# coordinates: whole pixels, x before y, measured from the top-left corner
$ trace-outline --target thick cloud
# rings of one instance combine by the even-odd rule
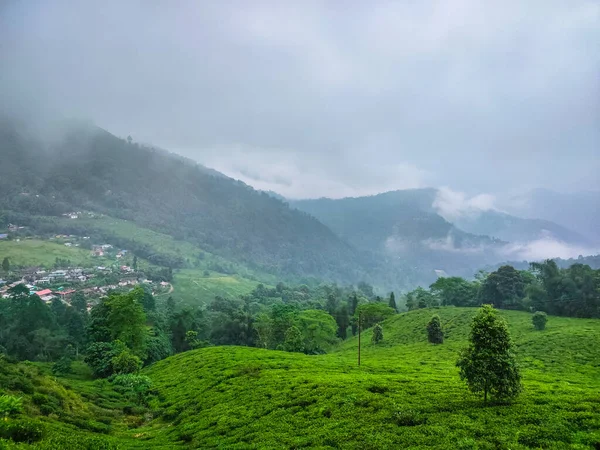
[[[599,188],[600,106],[598,43],[600,39],[600,4],[594,0],[492,1],[354,2],[198,1],[108,2],[36,1],[9,1],[0,3],[0,104],[5,110],[49,117],[62,116],[90,118],[110,131],[178,151],[263,189],[272,189],[292,197],[358,195],[399,188],[448,185],[472,195],[541,186],[562,190]]]

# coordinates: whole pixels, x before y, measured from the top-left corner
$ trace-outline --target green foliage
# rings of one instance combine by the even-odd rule
[[[19,413],[22,411],[22,398],[9,395],[0,395],[0,416],[4,419]]]
[[[146,327],[146,316],[142,304],[142,299],[144,296],[144,291],[139,287],[137,287],[129,293],[125,294],[111,294],[108,299],[104,302],[108,309],[107,321],[112,340],[118,340],[122,342],[136,355],[140,357],[145,357],[145,348],[147,332]]]
[[[302,350],[308,354],[316,354],[323,353],[337,342],[337,325],[333,317],[324,311],[320,310],[304,310],[299,312],[294,322],[296,326],[289,329],[297,328],[302,336]],[[286,331],[286,343],[289,336]],[[294,352],[299,350],[290,350]],[[295,346],[295,343],[291,345]]]
[[[126,350],[126,346],[121,341],[115,341],[113,342],[95,342],[89,345],[86,350],[85,362],[90,366],[95,377],[105,378],[110,376],[115,372],[112,361]]]
[[[546,326],[546,324],[548,320],[546,312],[538,311],[532,315],[532,322],[536,330],[544,330]]]
[[[302,352],[304,349],[303,341],[303,337],[301,331],[296,326],[292,326],[285,332],[285,339],[283,343],[283,350],[290,352]]]
[[[505,320],[498,316],[496,311],[491,305],[484,305],[473,319],[469,340],[471,344],[462,351],[457,363],[460,370],[460,377],[467,382],[470,390],[476,393],[483,392],[485,403],[489,393],[499,400],[509,400],[517,396],[522,389],[521,376],[516,360],[512,352],[512,343]]]
[[[136,373],[140,370],[142,366],[142,362],[140,358],[132,353],[129,349],[125,349],[116,356],[111,359],[112,371],[116,374],[129,374]]]
[[[44,425],[40,421],[27,419],[28,420],[20,420],[0,421],[0,438],[11,440],[15,442],[19,442],[31,444],[43,438],[45,430]]]
[[[430,287],[430,291],[438,300],[441,305],[448,306],[452,305],[457,306],[473,306],[477,304],[477,296],[479,288],[479,283],[475,282],[469,282],[459,277],[452,277],[448,278],[440,277]]]
[[[358,306],[355,313],[355,320],[358,320],[359,316],[361,319],[363,328],[369,328],[395,314],[395,311],[387,305],[383,303],[366,303]]]
[[[479,295],[481,303],[487,303],[492,304],[496,307],[506,309],[520,309],[520,301],[525,297],[525,283],[520,272],[509,265],[505,265],[500,267],[497,271],[491,272],[482,283]]]
[[[439,315],[435,314],[437,315],[433,315],[427,325],[428,342],[436,344],[442,344],[444,340],[444,335]]]
[[[372,342],[373,344],[377,344],[381,342],[383,339],[383,330],[382,325],[378,323],[373,327]]]
[[[394,311],[398,312],[397,304],[396,304],[394,292],[391,292],[390,295],[388,305],[390,308],[394,309]]]
[[[148,376],[140,375],[130,374],[121,374],[113,378],[112,383],[117,386],[121,386],[130,392],[135,398],[138,405],[143,404],[146,400],[149,392],[152,386],[152,381]]]
[[[2,262],[2,270],[5,272],[9,272],[10,270],[10,261],[8,257],[4,257],[3,261]]]

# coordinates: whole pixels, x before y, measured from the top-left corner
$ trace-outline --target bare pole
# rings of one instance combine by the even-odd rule
[[[358,324],[358,366],[360,366],[361,362],[361,313],[359,313]]]

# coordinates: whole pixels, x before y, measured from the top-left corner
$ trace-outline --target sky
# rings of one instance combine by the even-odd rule
[[[0,106],[4,113],[49,119],[64,117],[88,119],[119,136],[131,135],[135,141],[155,144],[191,158],[260,189],[272,190],[291,198],[365,196],[393,189],[447,186],[477,201],[488,201],[491,196],[544,187],[566,192],[600,189],[600,2],[582,0],[422,1],[185,1],[31,1],[0,0]]]

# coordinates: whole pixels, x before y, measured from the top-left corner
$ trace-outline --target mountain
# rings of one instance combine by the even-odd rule
[[[572,244],[581,245],[591,245],[590,240],[578,233],[548,220],[536,219],[527,219],[511,215],[503,212],[492,210],[488,210],[465,215],[459,218],[455,221],[455,225],[468,232],[472,233],[489,235],[506,241],[515,242],[524,242],[533,241],[541,239],[552,239]]]
[[[597,244],[600,243],[600,205],[600,191],[587,191],[568,193],[560,193],[546,189],[536,189],[521,195],[512,197],[506,200],[502,206],[507,212],[531,219],[533,217],[551,221],[574,230]]]
[[[548,220],[520,218],[497,210],[470,209],[454,216],[452,223],[442,217],[443,208],[438,212],[440,190],[432,189],[414,189],[388,192],[366,197],[335,199],[319,199],[291,201],[291,205],[316,217],[345,240],[360,249],[376,251],[383,258],[389,258],[396,265],[429,274],[435,269],[442,270],[452,275],[471,276],[476,268],[508,260],[541,259],[561,256],[566,257],[594,253],[590,240],[578,233]]]
[[[89,126],[68,127],[58,136],[44,140],[5,121],[0,128],[0,155],[3,162],[0,166],[0,209],[43,215],[57,215],[74,210],[89,210],[132,221],[149,228],[195,243],[209,251],[275,274],[299,277],[310,276],[349,282],[364,279],[369,260],[310,215],[291,208],[280,200],[255,190],[241,182],[219,175],[187,159],[174,156],[162,150],[126,142],[101,129]]]

